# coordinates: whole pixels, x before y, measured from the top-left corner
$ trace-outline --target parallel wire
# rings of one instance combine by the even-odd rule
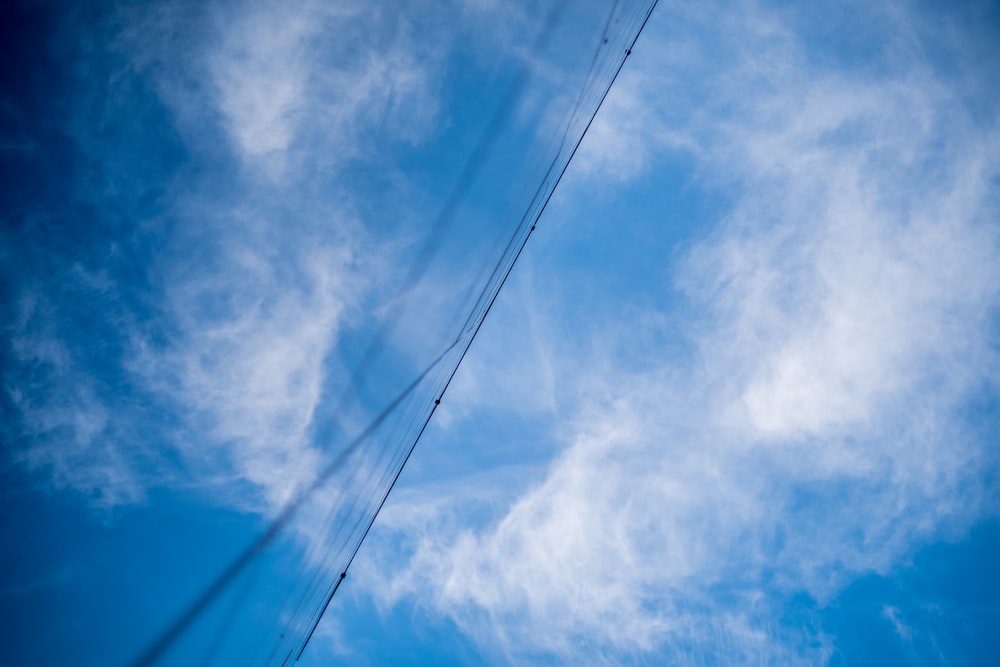
[[[351,536],[356,534],[359,529],[358,524],[370,513],[370,509],[360,512],[361,494],[355,494],[350,500],[346,509],[335,501],[331,505],[322,525],[337,526],[335,532],[328,534],[324,540],[315,543],[305,558],[306,563],[322,561],[321,565],[313,567],[313,572],[299,595],[299,602],[294,605],[295,609],[283,635],[279,639],[279,643],[294,642],[294,638],[300,634],[304,636],[310,619],[321,610],[320,601],[310,602],[311,598],[319,595],[315,591],[328,590],[331,585],[326,583],[328,575],[334,571],[333,565],[341,559],[341,554],[352,544]],[[374,481],[380,467],[375,461],[372,465],[360,464],[359,474],[368,476],[352,485],[364,488],[381,486]],[[417,418],[417,412],[410,417],[411,424],[403,429],[401,437],[396,437],[395,430],[391,431],[386,439],[391,440],[405,440]],[[334,522],[335,517],[342,514],[359,516],[354,527],[349,530],[344,522]],[[328,554],[321,557],[318,552],[326,545]],[[306,611],[312,604],[314,611],[310,613]],[[287,606],[288,601],[287,597],[281,607]],[[342,545],[335,549],[327,545]],[[365,505],[370,508],[370,499]],[[387,474],[383,471],[381,477]]]
[[[381,354],[405,309],[407,300],[426,273],[443,237],[453,222],[459,206],[479,174],[499,135],[500,130],[527,81],[532,63],[537,59],[550,36],[565,8],[567,0],[557,0],[548,13],[527,57],[519,68],[465,164],[442,209],[432,225],[432,229],[404,281],[405,287],[393,300],[389,311],[383,319],[353,372],[348,387],[340,399],[338,408],[335,413],[342,414],[356,401],[360,399],[366,383],[368,374]],[[306,600],[296,605],[301,609]]]
[[[301,657],[327,609],[374,524],[440,403],[511,273],[536,226],[537,221],[545,210],[590,127],[624,65],[656,4],[654,0],[647,9],[641,23],[632,40],[604,88],[586,123],[558,172],[555,180],[539,200],[541,204],[533,215],[527,215],[523,220],[531,223],[512,257],[506,263],[499,281],[491,288],[489,282],[482,295],[489,297],[480,313],[475,316],[474,325],[461,352],[440,392],[436,397],[416,435],[413,439],[402,462],[396,470],[390,483],[342,571],[336,575],[336,580],[325,600],[322,610],[314,621],[306,638],[297,652],[296,661]],[[525,227],[519,224],[517,236]],[[467,330],[467,323],[456,343]],[[533,210],[536,199],[534,198],[529,211]]]
[[[325,591],[318,606],[304,618],[313,619],[305,635],[301,603],[268,660],[280,659],[285,665],[298,648],[296,659],[301,656],[387,500],[505,284],[556,189],[656,5],[656,0],[650,3],[632,40],[600,94],[585,124],[578,134],[571,132],[589,95],[590,83],[605,77],[593,76],[602,45],[612,41],[609,31],[618,4],[616,0],[602,34],[602,44],[595,52],[583,88],[577,98],[555,155],[509,241],[470,311],[469,315],[455,340],[428,366],[335,458],[326,466],[309,486],[295,496],[255,542],[242,552],[133,664],[137,667],[155,664],[190,625],[276,536],[309,499],[393,416],[399,419],[398,408],[406,401],[416,400],[415,391],[453,351],[458,355],[447,367],[446,380],[434,382],[433,403],[414,413],[397,446],[386,465],[370,467],[367,486],[375,488],[366,512],[356,513],[358,496],[352,499],[350,514],[358,514],[353,527],[344,536],[354,535],[365,525],[359,539],[347,541],[322,560],[329,564],[338,560],[346,545],[353,543],[354,547],[343,568],[327,570],[334,577],[331,583],[319,588],[314,577],[306,589]],[[432,231],[439,239],[428,241],[408,276],[419,282],[454,212],[456,201],[448,205]],[[391,316],[383,325],[352,378],[355,396],[360,395],[367,371],[395,324]],[[471,185],[468,167],[483,158],[474,156],[469,162],[453,198]],[[561,159],[569,134],[576,134],[576,141],[566,157]],[[631,21],[619,21],[622,33]],[[339,511],[334,503],[331,516]],[[376,469],[383,469],[375,481]],[[400,305],[393,317],[399,318]],[[510,103],[506,99],[501,108]]]
[[[380,322],[376,331],[363,353],[360,361],[352,374],[350,384],[341,398],[338,412],[342,413],[361,396],[367,381],[367,375],[381,354],[401,318],[409,297],[426,274],[433,259],[454,219],[460,205],[478,177],[482,167],[497,141],[502,128],[528,80],[532,61],[537,58],[556,25],[566,5],[568,0],[556,0],[548,14],[527,58],[518,70],[487,125],[466,161],[454,187],[433,224],[431,230],[403,282],[404,288],[391,303],[389,310]]]
[[[583,98],[589,88],[602,48],[610,39],[610,29],[618,4],[618,0],[614,0],[601,34],[602,40],[595,52],[575,104],[572,116],[581,108]],[[544,185],[565,145],[573,120],[571,116],[559,140],[552,159],[532,198],[537,197],[538,193]],[[503,259],[507,255],[516,239],[516,231],[513,235],[502,230],[492,244],[494,249],[498,247],[503,238],[508,237],[508,243],[500,255],[490,274],[489,283],[497,275]],[[470,282],[467,294],[462,301],[467,302],[477,284],[481,284],[486,271],[489,267],[485,264],[475,280]],[[517,198],[519,202],[530,186],[530,181],[526,181],[523,187],[522,194]],[[527,213],[526,211],[520,218],[515,229],[521,225]],[[470,318],[478,305],[478,301],[470,310]],[[463,330],[468,326],[469,317],[463,325]],[[549,153],[551,149],[546,149],[542,155]],[[541,162],[545,157],[540,157]],[[557,142],[553,141],[552,146]],[[482,290],[479,299],[481,299]]]
[[[411,394],[456,345],[457,340],[443,352],[386,406],[348,446],[324,468],[314,481],[289,502],[263,533],[242,552],[178,617],[132,664],[136,667],[144,667],[155,664],[189,626],[250,563],[265,548],[272,543],[279,533],[317,489],[324,485],[329,478],[341,468],[346,460],[370,437],[403,400]]]
[[[606,97],[607,93],[620,71],[625,59],[630,51],[638,36],[637,32],[624,57],[622,57],[615,71],[607,85],[601,93],[600,98],[571,152],[564,162],[554,183],[550,187],[546,187],[554,166],[559,162],[559,155],[557,155],[538,190],[527,213],[521,222],[523,223],[527,220],[535,222],[544,210],[556,186],[561,179],[565,170],[576,151],[584,134],[592,122],[594,117]],[[416,436],[411,442],[412,443],[399,467],[392,466],[396,471],[390,484],[384,493],[378,507],[369,522],[351,557],[343,571],[338,576],[335,572],[335,580],[327,596],[323,605],[323,609],[316,618],[304,642],[300,648],[297,657],[301,656],[307,644],[337,589],[346,575],[346,571],[356,555],[379,513],[396,482],[402,470],[409,458],[417,442],[421,437],[426,426],[433,414],[437,405],[435,401],[435,405],[431,407],[421,429]],[[521,242],[513,259],[509,264],[504,260],[508,257],[502,257],[494,271],[494,277],[497,276],[498,270],[506,264],[506,269],[503,273],[503,276],[493,289],[490,289],[488,284],[481,294],[479,299],[470,316],[471,320],[477,324],[460,358],[456,364],[451,375],[445,385],[445,389],[449,383],[454,373],[468,349],[478,330],[493,304],[500,289],[505,282],[513,265],[527,241],[531,230],[522,237],[521,234],[524,230],[524,224],[518,225],[518,230],[510,240],[513,241],[521,236]],[[558,152],[561,152],[562,148],[565,143],[565,139],[576,120],[575,116],[583,97],[582,93],[577,102],[577,106],[567,127],[567,132],[565,133]],[[492,297],[486,306],[480,312],[479,307],[483,297],[492,293]],[[538,207],[539,201],[536,195],[544,191],[547,191],[544,199]],[[642,23],[643,27],[652,10],[651,6],[647,11]],[[466,328],[462,330],[465,333],[470,322],[467,319]],[[594,63],[592,61],[591,71],[588,75],[588,79],[593,70]],[[623,24],[628,25],[629,21],[622,21]],[[505,249],[504,256],[509,256]],[[494,282],[492,276],[489,284]],[[511,247],[509,242],[507,251]],[[590,87],[585,85],[584,90]],[[604,34],[607,35],[607,28]],[[636,16],[640,16],[639,11]]]
[[[339,555],[350,549],[350,545],[355,544],[367,518],[371,516],[380,497],[379,490],[385,488],[385,482],[395,469],[402,446],[411,441],[416,427],[420,421],[420,416],[426,413],[426,407],[411,411],[409,423],[403,430],[402,437],[397,437],[393,432],[386,437],[386,441],[401,443],[394,454],[390,449],[386,449],[373,461],[361,464],[368,477],[358,485],[362,488],[375,489],[364,503],[364,511],[357,509],[362,502],[362,492],[354,496],[347,511],[341,513],[348,517],[355,516],[353,524],[349,529],[343,521],[337,530],[337,535],[344,533],[348,537],[341,542],[335,537],[329,541],[341,545],[326,557],[322,566],[316,570],[315,576],[329,575],[324,585],[310,585],[311,593],[305,595],[299,604],[287,631],[282,639],[283,643],[298,646],[317,617],[321,615],[331,590],[339,586],[340,580],[335,576],[343,567],[332,568],[332,563],[344,562]],[[452,345],[457,345],[462,339],[457,339]],[[415,394],[412,400],[421,401]],[[331,512],[337,513],[338,508],[334,507]],[[388,458],[388,463],[379,463]]]
[[[531,57],[520,69],[494,116],[466,164],[459,182],[453,190],[446,205],[436,221],[429,239],[409,275],[411,285],[403,294],[412,292],[412,284],[420,279],[426,271],[431,256],[439,243],[439,237],[450,224],[459,203],[474,179],[499,130],[507,113],[526,82],[530,61],[538,57],[564,7],[565,0],[553,5],[531,50]],[[359,397],[365,381],[364,375],[370,368],[385,342],[402,310],[401,305],[385,319],[355,372],[351,385],[341,401],[341,407],[345,408],[351,400]],[[391,464],[386,470],[386,475],[397,467]],[[338,586],[340,581],[335,579],[330,586]],[[347,513],[352,515],[354,502]],[[410,438],[399,441],[405,444]],[[298,608],[307,603],[304,599]],[[293,620],[292,626],[298,622]]]

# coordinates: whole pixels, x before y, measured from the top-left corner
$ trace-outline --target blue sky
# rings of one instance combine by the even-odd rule
[[[997,341],[1000,298],[1000,131],[997,92],[1000,14],[990,2],[808,3],[725,2],[658,5],[299,664],[991,665],[999,653]],[[274,539],[193,622],[157,664],[280,664],[285,629],[301,632],[339,573],[457,356],[457,347],[329,477],[322,474],[358,432],[454,339],[554,154],[577,100],[586,109],[624,51],[646,3],[392,2],[34,2],[5,7],[0,109],[3,423],[0,579],[2,665],[129,665],[305,488],[318,487]],[[487,148],[453,213],[440,217],[478,146]],[[350,383],[372,341],[383,341],[359,392]],[[428,239],[437,239],[432,262],[412,281]]]

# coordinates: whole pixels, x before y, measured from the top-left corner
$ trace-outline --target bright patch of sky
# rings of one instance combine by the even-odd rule
[[[308,664],[994,664],[1000,620],[997,349],[1000,296],[1000,12],[988,2],[733,2],[658,5],[302,659]],[[280,664],[294,600],[312,586],[322,600],[339,573],[347,539],[359,535],[406,450],[397,449],[446,379],[434,375],[328,480],[322,473],[371,418],[450,343],[552,156],[594,56],[619,48],[645,3],[393,2],[17,2],[0,10],[5,43],[0,88],[2,391],[0,664],[129,664],[305,488],[323,482],[286,531],[201,614],[161,664]],[[451,216],[439,216],[486,135],[490,148]],[[385,342],[352,399],[351,378],[373,340]],[[441,238],[419,282],[410,281],[429,240]]]

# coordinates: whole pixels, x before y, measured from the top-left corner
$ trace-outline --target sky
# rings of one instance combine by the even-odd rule
[[[1000,654],[1000,496],[1000,346],[1000,8],[987,1],[659,3],[632,47],[650,2],[449,0],[370,3],[254,0],[72,3],[22,0],[0,8],[3,44],[0,79],[0,412],[0,665],[290,665],[341,571],[348,570],[298,665],[993,665]]]

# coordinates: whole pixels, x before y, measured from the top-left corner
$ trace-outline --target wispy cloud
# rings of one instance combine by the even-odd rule
[[[316,410],[333,383],[329,373],[343,371],[336,347],[345,321],[358,321],[361,304],[391,276],[400,242],[376,238],[385,222],[362,218],[369,193],[350,184],[342,169],[347,162],[392,163],[378,152],[394,145],[418,143],[434,132],[438,108],[434,82],[447,46],[417,32],[409,16],[381,10],[361,15],[354,5],[306,2],[279,8],[254,2],[206,5],[180,2],[122,8],[87,28],[109,37],[99,48],[77,33],[80,67],[67,96],[76,115],[65,122],[81,153],[98,165],[96,179],[84,173],[66,198],[92,202],[99,216],[112,218],[120,208],[129,218],[106,226],[110,237],[97,239],[95,269],[23,276],[17,283],[23,314],[6,332],[22,373],[7,382],[30,466],[52,470],[58,484],[92,493],[108,505],[139,500],[150,485],[211,482],[240,490],[224,494],[224,503],[271,513],[318,469],[322,448],[315,444]],[[101,141],[90,113],[95,106],[113,127],[131,114],[153,122],[147,133],[175,137],[185,153],[173,163],[147,159],[135,145]],[[67,326],[69,314],[90,307],[101,331],[79,332]],[[135,204],[129,183],[157,179],[155,203]],[[131,139],[161,146],[138,128]],[[88,295],[81,305],[64,298],[78,292]],[[103,275],[105,285],[87,285],[88,276]],[[118,274],[103,270],[113,262]]]
[[[665,313],[602,307],[600,290],[564,285],[559,293],[592,303],[597,324],[583,335],[560,323],[560,300],[526,288],[525,337],[485,336],[475,350],[501,349],[461,376],[446,404],[455,429],[488,404],[537,420],[560,419],[540,451],[562,450],[543,470],[513,467],[410,493],[384,516],[388,580],[366,574],[384,602],[419,599],[426,610],[451,618],[488,651],[514,662],[555,655],[618,663],[661,650],[675,662],[815,664],[831,652],[821,628],[785,628],[779,615],[783,602],[800,592],[824,602],[860,572],[886,569],[923,539],[961,528],[983,510],[981,470],[996,462],[959,415],[976,391],[994,391],[997,361],[992,340],[1000,286],[995,189],[999,137],[986,95],[992,71],[957,28],[932,36],[906,7],[864,11],[888,36],[863,68],[828,65],[846,55],[814,46],[803,13],[735,6],[661,9],[574,165],[576,191],[628,186],[669,155],[694,161],[694,184],[731,202],[728,213],[666,269],[687,301],[663,305]],[[340,364],[337,345],[346,326],[383,291],[402,240],[373,238],[370,199],[341,168],[366,157],[390,179],[405,180],[379,150],[431,137],[449,119],[436,93],[447,43],[393,12],[307,2],[283,8],[250,2],[204,8],[198,3],[142,7],[116,15],[120,68],[94,89],[107,115],[127,114],[127,96],[104,95],[104,86],[139,80],[152,91],[192,163],[160,176],[168,184],[123,235],[100,250],[110,255],[140,246],[141,288],[132,293],[88,268],[27,276],[18,281],[17,316],[3,333],[19,373],[3,387],[17,415],[23,463],[107,506],[136,501],[169,473],[230,491],[221,502],[270,513],[317,470],[316,416]],[[79,197],[110,211],[130,188],[108,169],[106,189],[82,180]],[[67,302],[85,293],[78,310],[101,322],[99,336],[73,330]],[[475,5],[462,17],[507,29],[522,19]],[[114,163],[98,133],[77,137],[94,165]],[[677,333],[661,327],[667,316],[684,320],[682,346],[648,347]],[[941,70],[931,51],[961,63],[962,77]],[[302,524],[323,525],[328,492]],[[146,164],[131,146],[118,171]],[[428,322],[442,308],[421,296]],[[420,238],[402,224],[380,232]],[[487,38],[468,49],[482,56]],[[114,354],[94,353],[109,340]]]
[[[170,397],[176,411],[186,422],[185,439],[175,444],[194,470],[225,472],[233,479],[248,481],[262,489],[266,501],[261,510],[281,507],[298,484],[308,482],[319,466],[320,450],[313,446],[311,434],[315,411],[323,396],[325,376],[345,311],[365,284],[358,274],[349,243],[313,243],[307,235],[282,248],[268,249],[269,222],[233,221],[242,234],[209,240],[209,246],[219,243],[219,252],[208,259],[196,255],[185,261],[169,260],[164,268],[166,289],[165,315],[173,331],[169,345],[152,345],[136,336],[136,353],[130,361],[131,370],[157,394]]]
[[[294,7],[254,3],[237,11],[219,10],[213,18],[222,40],[207,56],[207,67],[216,95],[216,102],[238,153],[275,176],[283,172],[286,159],[305,161],[309,168],[340,163],[369,148],[357,135],[374,130],[413,141],[433,130],[431,123],[438,109],[431,82],[446,44],[429,51],[424,41],[409,39],[410,27],[405,16],[378,7],[362,13],[354,4],[303,2]]]
[[[814,664],[830,654],[821,629],[782,629],[778,608],[800,592],[823,603],[860,572],[885,570],[922,540],[960,530],[984,510],[981,472],[996,461],[961,416],[963,407],[982,390],[992,391],[998,361],[991,342],[1000,286],[996,216],[997,126],[973,111],[984,89],[953,82],[913,52],[912,39],[965,56],[962,43],[932,38],[909,13],[875,16],[895,31],[871,67],[836,72],[823,64],[837,53],[816,53],[800,36],[802,16],[742,6],[657,15],[657,30],[641,44],[651,65],[623,80],[584,155],[584,173],[626,179],[637,176],[664,151],[689,151],[697,160],[697,181],[732,198],[731,212],[671,269],[689,302],[671,312],[684,318],[697,351],[693,360],[648,352],[648,370],[596,376],[575,360],[558,354],[546,361],[568,385],[585,386],[562,452],[544,478],[485,527],[462,523],[462,509],[432,496],[426,513],[399,508],[421,524],[386,522],[408,538],[413,557],[402,563],[383,552],[382,570],[397,573],[375,585],[387,601],[410,599],[449,617],[484,646],[518,662],[540,655],[603,655],[613,662],[664,649],[681,664],[698,664],[709,655],[726,663]],[[614,361],[586,359],[601,369],[614,368]]]
[[[319,407],[343,390],[351,363],[338,346],[349,328],[348,357],[385,311],[454,171],[440,151],[419,152],[453,121],[478,128],[482,111],[456,120],[443,101],[457,91],[445,88],[446,58],[458,52],[489,65],[502,84],[498,53],[519,57],[536,17],[502,6],[429,5],[418,11],[306,1],[281,6],[249,1],[234,3],[156,3],[122,7],[67,31],[66,52],[77,54],[79,65],[65,94],[70,116],[62,121],[80,154],[96,166],[65,191],[66,203],[86,200],[102,223],[88,254],[87,275],[104,275],[104,285],[88,286],[83,273],[24,275],[16,284],[28,314],[9,328],[22,373],[8,387],[32,467],[59,471],[60,484],[100,496],[109,505],[140,500],[157,483],[211,485],[215,500],[253,511],[272,512],[315,474],[327,443],[315,441],[323,428],[357,429],[357,415],[319,415]],[[439,351],[443,317],[468,290],[444,260],[409,294],[416,307],[388,345],[394,348],[392,374],[407,370],[407,355]],[[102,330],[87,337],[67,324],[79,310],[91,309]],[[399,155],[412,162],[418,154],[442,180],[431,193],[423,168],[403,169]],[[474,220],[442,254],[469,255]],[[103,125],[128,127],[121,140],[104,140]],[[88,294],[77,306],[64,297],[78,288]],[[45,266],[67,259],[49,247]]]

